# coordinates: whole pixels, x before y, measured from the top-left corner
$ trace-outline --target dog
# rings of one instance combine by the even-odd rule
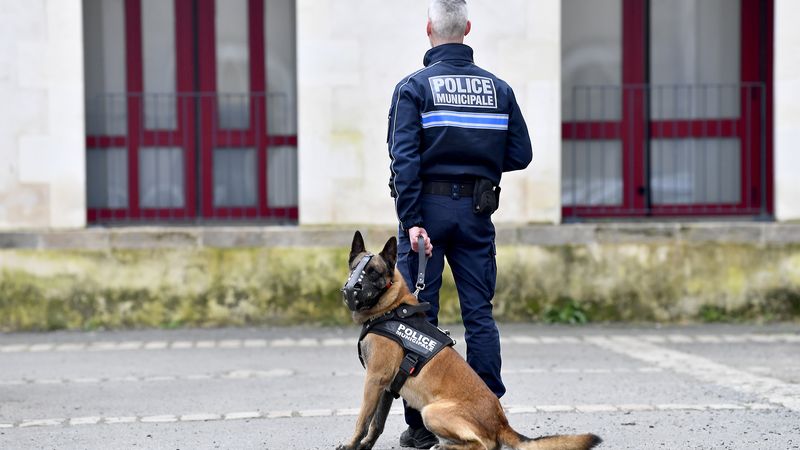
[[[548,436],[532,439],[522,435],[511,428],[498,399],[458,353],[448,345],[440,351],[414,376],[409,376],[398,392],[411,407],[421,411],[425,426],[436,435],[441,443],[431,448],[439,450],[499,449],[504,445],[515,449],[578,450],[591,449],[603,441],[594,434]],[[344,296],[355,322],[363,325],[405,304],[412,306],[419,304],[396,267],[397,253],[397,241],[395,237],[389,239],[380,253],[369,260],[361,233],[356,230],[349,255],[350,279],[358,280],[358,290]],[[404,348],[393,339],[369,332],[360,343],[360,356],[366,369],[366,378],[362,402],[354,433],[348,443],[338,446],[336,450],[364,450],[372,448],[381,434],[394,398],[389,388],[404,359]],[[359,264],[364,268],[359,273],[354,273]],[[354,284],[349,281],[343,290]]]

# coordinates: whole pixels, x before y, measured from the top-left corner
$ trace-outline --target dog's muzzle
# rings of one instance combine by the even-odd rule
[[[341,290],[343,294],[344,300],[350,310],[355,311],[365,307],[372,306],[364,304],[364,299],[360,298],[363,287],[362,282],[365,275],[365,269],[369,262],[375,256],[369,253],[368,253],[360,260],[358,264],[351,273],[345,285]]]

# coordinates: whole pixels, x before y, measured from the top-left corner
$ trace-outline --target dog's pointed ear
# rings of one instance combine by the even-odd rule
[[[392,236],[386,243],[383,249],[380,253],[381,258],[386,262],[390,272],[393,272],[394,270],[397,259],[397,241],[396,237]]]
[[[349,256],[348,264],[352,265],[353,260],[361,253],[365,252],[365,246],[363,238],[360,231],[356,231],[354,235]]]

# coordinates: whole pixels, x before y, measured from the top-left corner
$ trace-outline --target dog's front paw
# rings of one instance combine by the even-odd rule
[[[335,450],[354,450],[352,446],[343,444],[341,444],[335,448],[337,449]]]
[[[368,440],[364,439],[357,447],[357,450],[371,450],[376,442],[373,440]]]

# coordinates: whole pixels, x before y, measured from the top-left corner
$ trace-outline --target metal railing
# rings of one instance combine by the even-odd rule
[[[87,102],[87,183],[88,217],[90,222],[101,223],[241,221],[295,222],[297,218],[297,141],[293,100],[286,94],[261,93],[233,94],[104,94]]]
[[[767,216],[768,163],[765,85],[761,83],[732,84],[585,86],[574,86],[570,103],[572,119],[562,123],[562,199],[565,220],[573,220],[596,217],[687,216]]]

